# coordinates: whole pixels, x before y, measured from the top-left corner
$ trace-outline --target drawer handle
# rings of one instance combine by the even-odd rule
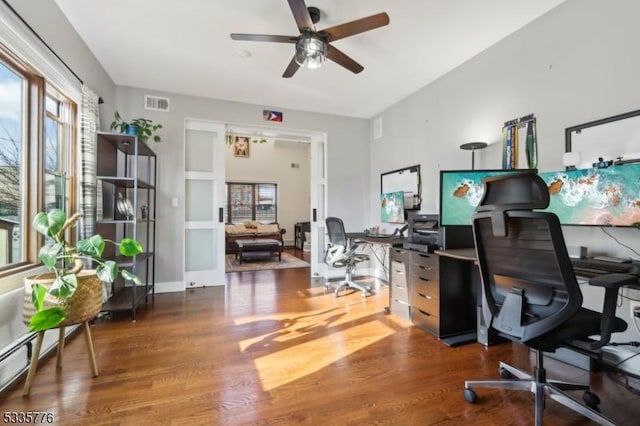
[[[432,299],[432,297],[428,295],[422,293],[418,293],[419,296],[425,299],[430,300]]]
[[[401,285],[395,284],[394,283],[394,287],[398,289],[406,289],[406,287]]]
[[[397,299],[393,299],[393,300],[395,303],[407,306],[411,306],[405,301]]]
[[[417,309],[419,312],[426,316],[430,316],[432,315],[420,309]]]
[[[426,259],[430,258],[431,256],[423,254],[419,254],[418,256]]]
[[[432,270],[432,268],[428,266],[419,265],[420,268],[424,270]]]
[[[425,282],[429,282],[431,280],[427,279],[429,278],[419,277],[419,279]]]

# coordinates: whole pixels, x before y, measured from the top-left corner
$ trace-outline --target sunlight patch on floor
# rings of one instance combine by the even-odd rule
[[[247,354],[255,353],[254,364],[262,385],[263,390],[267,391],[318,371],[396,332],[381,320],[369,318],[370,312],[361,311],[357,308],[363,307],[362,301],[303,313],[286,312],[260,316],[252,316],[236,320],[235,324],[256,333],[238,343],[240,351]]]
[[[313,338],[314,330],[309,328],[308,332],[297,332],[292,335],[280,335],[269,341],[270,346],[270,353],[255,359],[254,364],[261,381],[263,390],[267,391],[314,373],[351,354],[394,333],[394,330],[379,321],[371,321],[366,323],[352,326],[345,330],[338,330],[334,333],[328,334],[324,333]]]

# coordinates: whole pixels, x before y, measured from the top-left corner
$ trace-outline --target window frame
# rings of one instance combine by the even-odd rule
[[[44,192],[45,168],[45,118],[48,114],[45,110],[46,97],[49,96],[65,104],[69,110],[66,122],[61,123],[63,127],[62,162],[60,166],[66,176],[64,180],[65,193],[63,202],[67,212],[72,211],[76,206],[76,181],[75,174],[77,161],[77,136],[78,106],[71,96],[66,96],[42,75],[33,68],[18,58],[5,46],[0,45],[0,62],[24,79],[23,98],[23,111],[21,155],[20,162],[20,188],[24,195],[21,201],[20,217],[21,249],[21,258],[16,262],[0,266],[0,294],[17,287],[13,279],[6,282],[6,278],[18,275],[22,276],[25,271],[30,271],[40,266],[38,252],[44,241],[31,229],[31,220],[36,213],[43,210],[45,196]],[[58,121],[58,117],[51,117]]]
[[[266,185],[273,186],[274,194],[273,207],[274,205],[274,219],[272,222],[278,222],[278,184],[274,182],[225,182],[225,210],[224,214],[226,223],[234,223],[232,215],[231,202],[231,186],[234,185],[251,186],[251,219],[248,220],[257,221],[257,215],[258,207],[260,204],[258,199],[259,189],[260,185]]]

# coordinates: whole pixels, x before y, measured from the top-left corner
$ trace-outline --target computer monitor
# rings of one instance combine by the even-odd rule
[[[638,226],[640,222],[640,163],[615,165],[604,168],[594,168],[538,173],[547,184],[550,194],[550,203],[546,211],[551,211],[557,215],[562,225],[607,226],[625,227]]]
[[[404,192],[402,191],[383,193],[380,195],[381,221],[387,223],[399,223],[401,224],[405,222],[404,197]]]
[[[440,170],[440,206],[439,215],[441,227],[452,226],[470,226],[472,223],[472,217],[478,204],[481,200],[484,193],[483,179],[487,177],[503,174],[518,173],[518,170]]]

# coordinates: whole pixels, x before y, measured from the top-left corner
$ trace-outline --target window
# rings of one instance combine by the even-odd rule
[[[72,130],[73,104],[53,88],[47,87],[45,103],[44,136],[45,140],[44,149],[44,163],[45,167],[44,186],[44,210],[49,210],[53,208],[58,208],[68,210],[68,203],[67,194],[74,193],[67,188],[68,181],[66,177],[71,170],[70,165],[71,156],[69,151],[71,146]]]
[[[26,231],[35,212],[55,207],[69,210],[70,204],[69,172],[73,170],[71,160],[72,132],[75,113],[75,105],[30,68],[15,60],[6,52],[0,50],[0,273],[5,270],[37,261],[36,241],[29,241]]]
[[[226,207],[225,216],[228,223],[240,223],[245,221],[254,220],[266,223],[273,222],[277,222],[277,184],[253,183],[227,183],[225,188],[226,192]]]
[[[27,104],[27,89],[29,81],[28,76],[20,70],[11,66],[0,58],[0,190],[0,269],[10,264],[19,263],[25,261],[25,253],[23,249],[21,234],[25,199],[20,195],[24,193],[25,179],[23,171],[25,160],[25,127]]]

